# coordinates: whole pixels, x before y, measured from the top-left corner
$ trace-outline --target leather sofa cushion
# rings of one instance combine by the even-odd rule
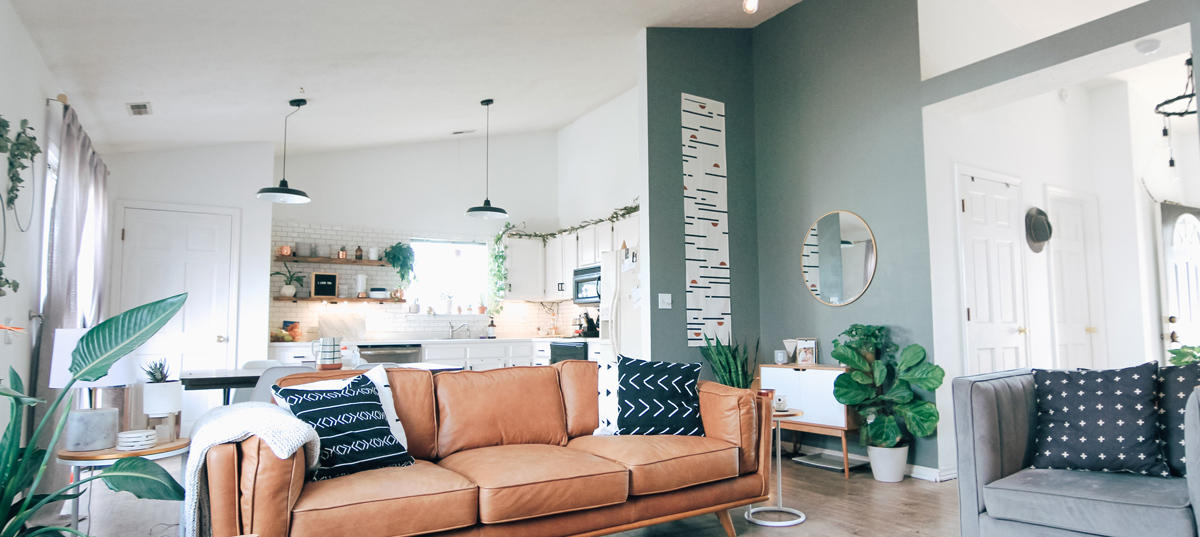
[[[430,460],[437,457],[437,421],[435,411],[433,376],[429,371],[406,368],[395,368],[386,370],[397,413],[405,432],[408,451],[414,458]],[[329,370],[290,375],[279,380],[276,384],[282,388],[322,380],[347,378],[364,373],[364,370]]]
[[[699,484],[736,477],[739,469],[739,451],[737,446],[721,440],[705,437],[662,435],[643,436],[632,435],[628,436],[583,436],[569,441],[568,448],[582,451],[620,463],[630,471],[629,495],[645,495],[675,490]]]
[[[486,525],[622,503],[628,498],[628,471],[620,464],[580,451],[558,446],[529,444],[485,447],[458,452],[440,461],[440,466],[466,477],[479,486],[479,519]]]
[[[553,365],[559,372],[561,389],[565,407],[568,433],[571,438],[592,434],[599,426],[599,415],[597,394],[598,386],[598,363],[581,360],[566,360]]]
[[[413,466],[376,469],[327,480],[307,483],[293,509],[291,537],[327,537],[352,534],[358,537],[398,537],[446,530],[474,525],[477,520],[478,488],[465,477],[426,461],[418,460]]]
[[[437,451],[440,457],[446,457],[459,451],[482,447],[510,444],[540,444],[565,446],[567,442],[566,418],[557,370],[552,367],[518,367],[479,372],[443,372],[434,377],[439,423]]]
[[[696,384],[699,395],[701,414],[706,437],[719,439],[738,446],[740,455],[739,468],[740,476],[758,471],[758,432],[759,422],[754,391],[734,388],[710,381],[701,380]]]
[[[1149,528],[1153,528],[1153,535],[1196,536],[1195,524],[1185,478],[1148,477],[1134,474],[1035,469],[1026,469],[984,486],[983,495],[988,514],[997,519],[1034,524],[1078,532],[1107,535],[1115,537],[1144,537]]]

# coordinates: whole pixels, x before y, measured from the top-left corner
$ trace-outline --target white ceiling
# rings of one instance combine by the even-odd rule
[[[210,0],[194,2],[151,0],[12,0],[16,10],[101,151],[110,153],[248,141],[281,141],[288,100],[303,95],[310,103],[290,122],[289,151],[305,152],[443,138],[458,130],[483,128],[484,112],[478,101],[493,97],[492,131],[499,134],[557,129],[638,83],[638,30],[645,27],[754,27],[800,0],[763,0],[756,15],[743,13],[740,0],[611,0],[590,2],[555,0],[343,0]],[[129,117],[124,103],[150,101],[153,116]]]

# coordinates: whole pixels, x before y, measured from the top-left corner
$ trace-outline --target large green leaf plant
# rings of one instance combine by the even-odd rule
[[[838,401],[856,410],[866,421],[860,432],[860,440],[863,445],[888,448],[906,445],[908,435],[923,437],[934,433],[940,416],[934,403],[917,398],[914,387],[932,392],[942,385],[945,373],[942,368],[926,361],[926,350],[918,344],[909,345],[896,357],[897,346],[892,343],[884,326],[853,325],[841,335],[848,339],[845,343],[834,339],[832,357],[847,367],[848,371],[835,378],[834,395]]]
[[[29,518],[44,506],[79,496],[73,490],[89,481],[102,480],[111,490],[132,492],[137,498],[180,501],[184,499],[184,490],[164,468],[139,456],[122,459],[100,473],[47,494],[33,494],[40,484],[53,455],[52,451],[37,447],[37,440],[50,431],[49,447],[57,445],[69,412],[65,412],[51,425],[56,410],[65,403],[69,409],[73,400],[73,384],[78,381],[94,381],[105,376],[113,364],[143,344],[162,328],[182,307],[187,297],[185,293],[132,309],[96,325],[81,338],[73,353],[70,367],[71,379],[51,405],[26,445],[21,447],[21,426],[26,409],[45,401],[27,396],[21,379],[14,369],[9,370],[9,386],[0,386],[0,395],[9,398],[11,408],[10,421],[0,441],[0,507],[0,537],[33,537],[39,535],[86,535],[75,528],[29,525]]]
[[[710,341],[705,334],[704,339],[706,346],[701,348],[701,354],[710,365],[719,383],[736,388],[749,388],[753,382],[755,369],[757,364],[758,344],[757,342],[752,353],[748,344],[737,344],[731,340],[729,345],[725,345],[717,337]]]

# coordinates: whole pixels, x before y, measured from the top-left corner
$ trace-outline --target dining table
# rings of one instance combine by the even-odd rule
[[[219,389],[223,391],[223,405],[230,404],[232,390],[239,388],[254,388],[264,370],[258,369],[208,369],[206,370],[185,370],[180,373],[180,380],[185,390],[206,390]]]

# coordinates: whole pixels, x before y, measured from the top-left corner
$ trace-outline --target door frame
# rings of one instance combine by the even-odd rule
[[[110,231],[111,253],[108,289],[109,297],[107,309],[109,318],[119,313],[119,300],[123,275],[123,249],[124,241],[121,233],[125,226],[126,209],[150,210],[227,216],[231,217],[230,258],[228,300],[230,310],[227,347],[226,360],[226,368],[233,368],[238,362],[239,320],[240,310],[238,306],[241,239],[241,208],[196,205],[119,199],[114,203],[113,227]]]
[[[1091,227],[1085,229],[1085,243],[1087,250],[1087,260],[1089,273],[1094,266],[1096,281],[1089,276],[1088,296],[1089,300],[1089,314],[1092,326],[1098,327],[1100,337],[1095,337],[1092,342],[1093,356],[1092,369],[1107,369],[1110,362],[1107,350],[1107,307],[1104,295],[1103,263],[1100,257],[1102,244],[1100,234],[1098,200],[1095,195],[1054,185],[1045,185],[1046,206],[1049,207],[1053,198],[1074,200],[1080,202],[1084,207],[1084,224]],[[1055,321],[1059,306],[1054,299],[1056,292],[1054,273],[1055,267],[1054,255],[1049,255],[1047,261],[1048,275],[1048,288],[1051,295],[1050,305],[1051,325],[1051,351],[1055,367],[1064,368],[1059,359],[1057,343],[1059,336]],[[1050,241],[1047,245],[1053,253],[1054,242]],[[1097,355],[1102,356],[1102,360],[1095,360]],[[1098,298],[1100,304],[1096,313]]]
[[[967,297],[966,247],[964,243],[965,235],[962,210],[955,211],[958,265],[959,309],[960,329],[962,333],[962,347],[961,366],[964,375],[981,374],[972,371],[970,353],[971,343],[969,322],[965,313],[968,306]],[[1005,183],[1019,188],[1022,180],[1015,177],[955,163],[953,180],[954,184],[955,200],[964,200],[960,179],[965,176]],[[1029,318],[1026,264],[1025,255],[1025,248],[1018,248],[1019,268],[1023,271],[1020,291],[1022,298],[1021,313],[1026,324]],[[1030,352],[1030,337],[1028,331],[1023,336],[1027,362],[1032,363]],[[1020,207],[1024,205],[1023,195],[1017,198]],[[955,208],[959,208],[957,203]]]

